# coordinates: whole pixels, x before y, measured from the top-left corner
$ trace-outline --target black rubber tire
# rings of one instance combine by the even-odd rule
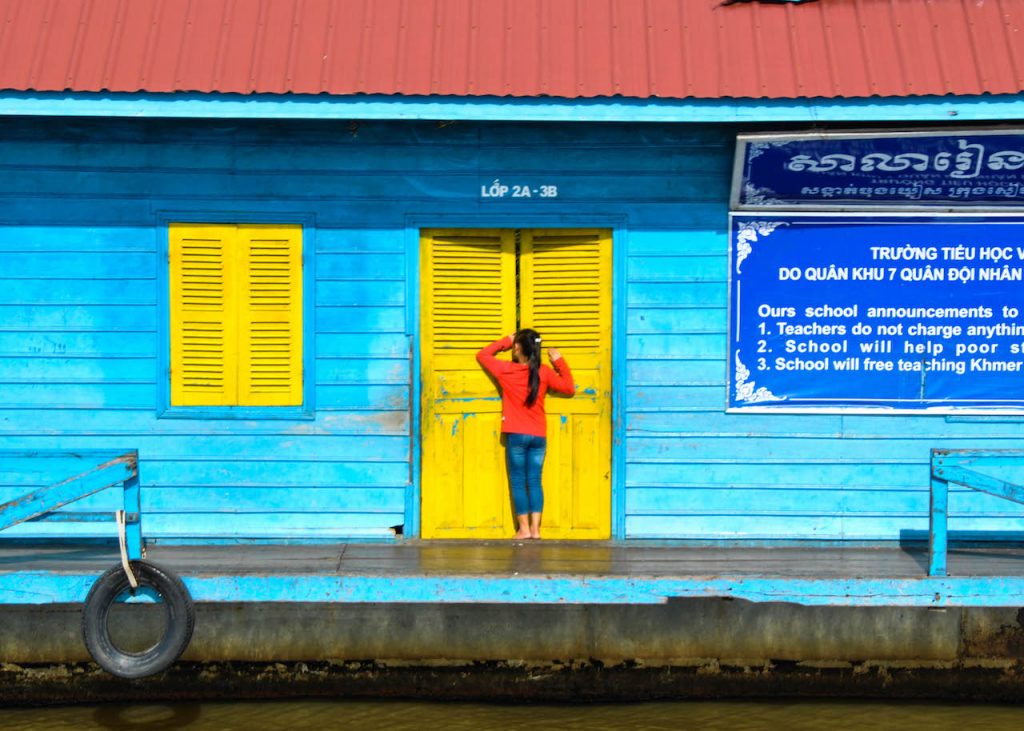
[[[129,679],[144,678],[164,671],[177,660],[189,644],[194,627],[195,611],[189,592],[180,578],[168,570],[146,561],[132,561],[131,566],[140,586],[150,588],[160,594],[166,617],[165,631],[159,641],[143,652],[127,652],[116,646],[111,638],[108,624],[109,614],[118,597],[131,589],[128,578],[120,564],[105,572],[93,585],[86,599],[82,617],[83,638],[90,655],[107,672],[118,677]]]

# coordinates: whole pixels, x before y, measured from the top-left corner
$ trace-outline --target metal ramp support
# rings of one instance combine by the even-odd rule
[[[60,513],[54,512],[76,501],[117,485],[123,485],[123,510],[127,556],[130,561],[143,558],[139,475],[137,449],[125,452],[94,452],[0,451],[0,465],[7,471],[17,471],[18,464],[28,466],[45,460],[67,462],[84,469],[80,473],[37,489],[0,505],[0,531],[26,521],[38,520],[68,522],[84,522],[109,521],[113,516],[108,512],[97,513],[93,512]]]
[[[931,477],[929,523],[929,576],[947,576],[948,530],[948,490],[951,483],[1018,503],[1024,504],[1024,486],[1005,481],[984,473],[975,468],[1004,466],[1009,463],[1016,463],[1024,466],[1024,450],[964,450],[932,449],[931,454]]]
[[[0,505],[0,531],[26,521],[44,520],[86,522],[111,520],[111,512],[55,512],[67,505],[117,485],[122,485],[122,508],[115,511],[122,562],[101,575],[94,583],[84,603],[82,625],[85,645],[92,658],[107,672],[126,679],[138,679],[162,672],[179,658],[190,642],[195,622],[195,610],[187,587],[173,572],[145,560],[141,528],[140,488],[137,450],[122,452],[0,452],[0,470],[19,481],[45,480],[45,473],[38,479],[40,465],[51,472],[80,470],[71,477],[39,487],[28,493]],[[165,619],[162,635],[145,651],[119,647],[110,631],[111,610],[114,605],[137,598],[157,598]]]

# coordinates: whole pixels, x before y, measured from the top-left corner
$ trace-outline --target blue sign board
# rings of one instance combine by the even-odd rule
[[[926,207],[979,207],[1024,206],[1024,130],[961,131],[953,132],[834,133],[810,135],[755,135],[738,137],[732,209],[784,210],[794,208],[845,209]]]
[[[880,216],[734,213],[730,220],[730,256],[729,409],[767,411],[848,410],[944,413],[1024,413],[1024,216]]]

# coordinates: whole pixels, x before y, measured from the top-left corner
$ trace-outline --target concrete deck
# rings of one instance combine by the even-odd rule
[[[475,603],[518,604],[659,604],[673,598],[727,597],[755,602],[781,602],[817,606],[1024,607],[1024,549],[988,547],[950,550],[948,577],[927,577],[927,552],[919,548],[812,547],[706,547],[639,543],[501,542],[445,542],[407,541],[394,544],[151,546],[147,557],[181,575],[196,602]],[[81,603],[97,576],[120,561],[114,547],[87,545],[33,545],[0,543],[0,605]]]

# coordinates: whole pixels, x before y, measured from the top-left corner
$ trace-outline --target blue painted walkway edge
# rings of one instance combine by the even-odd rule
[[[196,602],[586,604],[656,604],[678,599],[718,597],[756,602],[779,602],[811,606],[994,607],[1024,606],[1024,549],[995,546],[955,549],[950,552],[950,576],[928,577],[926,549],[817,546],[789,547],[718,547],[620,543],[409,542],[405,543],[286,546],[156,546],[148,558],[180,574]],[[118,561],[110,546],[29,545],[0,544],[0,604],[82,603],[95,579]]]
[[[810,606],[879,607],[1024,607],[1024,577],[972,577],[923,579],[788,579],[757,577],[700,578],[615,578],[531,576],[492,578],[461,576],[439,577],[393,577],[375,576],[345,577],[276,575],[256,577],[183,577],[195,602],[381,603],[586,604],[661,604],[673,599],[725,598],[757,602],[789,603]],[[0,604],[50,604],[83,602],[98,574],[57,574],[50,571],[0,574]]]

